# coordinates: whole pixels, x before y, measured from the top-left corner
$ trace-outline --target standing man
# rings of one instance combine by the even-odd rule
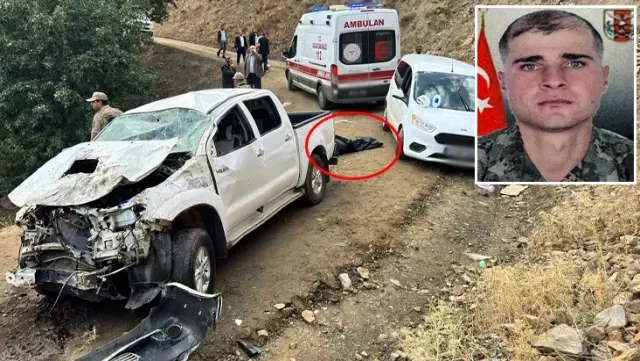
[[[423,47],[421,45],[417,45],[419,46],[416,46],[414,54],[422,54],[423,50]]]
[[[255,47],[253,46],[249,47],[250,52],[245,63],[245,73],[247,76],[248,84],[255,88],[261,89],[261,78],[264,74],[263,70],[261,66],[262,59],[261,55],[257,52]]]
[[[226,48],[227,42],[226,31],[224,30],[224,26],[221,26],[219,31],[218,32],[217,38],[219,45],[219,49],[216,56],[220,57],[220,53],[222,50],[223,57],[226,57]]]
[[[92,120],[91,137],[92,142],[98,134],[107,126],[112,119],[122,114],[121,110],[112,107],[108,105],[108,99],[105,93],[99,92],[94,92],[91,98],[87,99],[86,100],[96,112]]]
[[[262,37],[260,37],[258,41],[260,54],[261,55],[264,66],[264,71],[265,73],[269,71],[268,66],[268,56],[270,52],[269,49],[269,40],[265,32],[263,32]]]
[[[478,182],[622,182],[633,181],[633,142],[613,132],[595,127],[593,123],[593,117],[599,109],[602,95],[606,92],[609,80],[609,66],[603,66],[603,41],[600,35],[588,21],[572,13],[558,10],[541,10],[522,16],[509,25],[499,42],[499,49],[504,68],[498,75],[501,88],[505,93],[516,121],[513,126],[478,139]]]
[[[239,64],[240,62],[240,57],[242,56],[244,62],[246,63],[246,56],[247,38],[243,35],[243,31],[241,31],[239,37],[238,35],[235,39],[235,47],[237,54],[237,62],[235,63]]]
[[[250,34],[249,39],[249,46],[253,46],[257,45],[258,39],[258,32],[255,30]]]
[[[228,55],[225,59],[225,64],[221,67],[222,77],[222,88],[234,88],[234,76],[236,73],[236,69],[230,57]]]

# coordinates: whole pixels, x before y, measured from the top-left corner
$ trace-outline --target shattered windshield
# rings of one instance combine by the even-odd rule
[[[177,145],[172,149],[172,153],[183,152],[195,152],[204,131],[209,124],[209,117],[199,112],[192,110],[176,108],[162,111],[134,114],[124,114],[114,118],[111,122],[96,139],[96,141],[128,141],[151,140],[168,140],[178,137]]]
[[[452,73],[432,72],[418,72],[416,80],[414,84],[414,99],[420,106],[471,112],[475,110],[475,78],[472,76],[461,75]]]

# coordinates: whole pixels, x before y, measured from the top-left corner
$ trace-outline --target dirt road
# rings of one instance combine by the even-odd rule
[[[348,360],[364,350],[369,357],[388,358],[400,328],[417,324],[426,305],[440,296],[439,289],[445,286],[452,263],[466,264],[465,251],[506,254],[510,239],[523,232],[519,218],[547,205],[481,194],[473,184],[473,173],[415,161],[397,162],[389,172],[372,180],[357,182],[330,181],[326,200],[314,208],[289,207],[234,248],[227,259],[218,264],[218,290],[224,296],[224,307],[218,327],[193,355],[193,360],[247,360],[235,342],[242,336],[267,350],[261,360]],[[0,355],[5,360],[64,360],[73,359],[107,342],[133,327],[144,315],[125,312],[113,305],[90,305],[74,300],[61,300],[50,315],[48,304],[33,292],[18,293],[3,282],[0,287]],[[366,118],[337,119],[336,132],[343,136],[372,136],[385,143],[382,148],[341,157],[335,172],[352,175],[376,172],[391,161],[395,152],[395,142],[391,133],[384,133],[379,122]],[[291,110],[317,110],[315,99],[304,92],[287,92],[283,71],[275,60],[263,82],[263,87],[273,90]],[[14,267],[19,244],[17,228],[0,231],[0,272]],[[157,42],[216,59],[212,48],[161,39]],[[350,275],[355,291],[342,292],[337,276],[343,272]],[[273,307],[277,303],[291,304],[295,311],[291,317],[285,318]],[[310,325],[301,320],[300,314],[303,309],[316,310],[316,320]],[[368,268],[372,277],[364,284],[355,270],[359,265]],[[265,328],[269,336],[257,337],[257,331]],[[362,110],[377,112],[381,109],[358,107]]]

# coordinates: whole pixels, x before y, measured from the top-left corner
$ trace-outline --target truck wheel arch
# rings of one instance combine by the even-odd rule
[[[196,205],[178,214],[172,222],[172,233],[174,234],[183,229],[190,228],[201,228],[205,230],[213,242],[216,258],[227,258],[227,244],[223,226],[217,211],[212,206],[202,204]]]
[[[312,155],[315,154],[321,157],[324,163],[325,168],[328,172],[329,161],[329,158],[327,154],[326,150],[323,146],[319,145],[320,146],[315,147],[311,153]],[[331,178],[331,177],[325,175],[326,179],[327,177],[327,182],[329,182]],[[310,166],[312,166],[311,163]]]

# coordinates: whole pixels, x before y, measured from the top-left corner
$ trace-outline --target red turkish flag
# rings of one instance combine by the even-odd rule
[[[477,92],[476,106],[477,110],[478,136],[483,136],[496,131],[507,127],[506,116],[502,99],[500,87],[496,71],[492,59],[490,51],[484,32],[484,27],[482,27],[479,34],[477,56]]]

